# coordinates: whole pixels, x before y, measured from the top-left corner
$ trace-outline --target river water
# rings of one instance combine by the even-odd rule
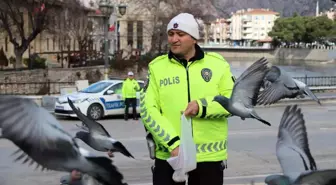
[[[282,61],[280,65],[278,62],[272,62],[272,64],[277,66],[283,69],[287,72],[293,77],[303,77],[307,76],[307,77],[328,76],[336,76],[336,63],[323,63],[319,62],[313,63],[303,62],[305,61],[297,62],[284,62]],[[248,67],[255,61],[240,61],[228,60],[231,66],[231,70],[233,74],[237,77]],[[288,63],[289,63],[293,63],[289,65]]]

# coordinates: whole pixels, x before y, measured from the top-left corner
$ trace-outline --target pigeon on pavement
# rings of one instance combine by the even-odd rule
[[[269,185],[299,185],[303,184],[308,185],[308,184],[315,185],[328,185],[335,184],[336,180],[336,170],[321,170],[317,171],[317,167],[314,159],[310,151],[305,123],[301,109],[296,106],[298,105],[290,105],[285,108],[279,127],[278,134],[278,140],[276,146],[276,154],[284,175],[271,175],[265,178],[265,183]]]
[[[302,95],[304,94],[309,96],[313,99],[319,104],[321,105],[321,104],[319,100],[306,84],[300,81],[293,78],[287,73],[282,69],[276,66],[272,66],[270,71],[269,72],[265,77],[264,82],[264,90],[259,93],[258,102],[259,105],[267,105],[272,104],[284,98],[294,98],[298,96],[298,95]]]
[[[134,158],[133,156],[120,141],[113,139],[103,126],[99,123],[98,122],[88,118],[78,109],[74,106],[73,102],[68,98],[68,102],[70,106],[77,116],[86,126],[89,130],[89,132],[83,131],[81,131],[77,132],[75,138],[79,138],[80,139],[95,150],[104,152],[113,151],[117,151],[123,154],[128,157]]]
[[[0,98],[0,127],[2,130],[1,138],[9,139],[20,149],[15,152],[16,154],[21,153],[21,154],[15,161],[22,159],[24,164],[30,161],[30,165],[36,163],[44,169],[59,171],[70,172],[75,169],[91,176],[100,182],[105,185],[126,185],[122,182],[123,176],[112,163],[110,159],[106,157],[92,155],[84,149],[79,147],[71,135],[64,130],[58,120],[46,110],[36,104],[33,100],[10,96],[2,95]]]
[[[259,117],[253,108],[257,104],[257,99],[261,84],[263,80],[269,69],[267,65],[268,63],[266,58],[262,57],[245,70],[235,82],[231,98],[228,98],[224,96],[219,95],[214,97],[214,101],[218,102],[222,106],[229,112],[233,115],[238,116],[243,120],[246,118],[253,118],[258,120],[267,125],[271,126],[271,124]]]

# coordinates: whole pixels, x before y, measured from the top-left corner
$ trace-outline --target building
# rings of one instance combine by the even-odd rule
[[[126,14],[118,19],[119,31],[118,37],[119,43],[119,49],[126,51],[133,51],[132,54],[136,54],[137,51],[144,55],[154,47],[157,48],[159,44],[163,49],[167,45],[166,40],[167,36],[166,31],[168,21],[175,15],[180,12],[184,12],[188,10],[192,11],[194,15],[212,15],[216,16],[214,8],[209,1],[201,0],[186,1],[182,0],[159,1],[145,0],[129,0],[127,3],[127,10]],[[203,38],[199,40],[202,42]]]
[[[57,13],[48,13],[47,15],[49,23],[48,24],[48,28],[37,35],[35,39],[32,41],[23,55],[23,58],[28,58],[29,54],[37,53],[42,57],[47,58],[47,61],[57,61],[57,52],[64,51],[78,51],[80,47],[79,44],[79,39],[87,36],[89,31],[91,30],[87,30],[89,19],[85,16],[90,12],[95,10],[90,9],[87,7],[78,8],[78,5],[73,7],[73,9],[69,8],[64,8],[64,4],[60,1],[52,5],[52,7],[48,6],[44,6],[40,9],[36,9],[36,11],[44,11],[44,7],[50,8]],[[7,58],[14,57],[15,59],[14,47],[10,40],[7,32],[3,31],[0,34],[0,47],[3,48]],[[32,31],[32,23],[29,18],[29,13],[27,9],[21,6],[20,11],[23,17],[24,29],[27,38]],[[91,48],[98,48],[99,50],[99,45],[95,45],[91,44]],[[20,39],[21,37],[17,35],[17,36],[14,35],[15,39]]]
[[[322,12],[319,13],[319,16],[324,16],[324,15],[328,17],[329,19],[336,20],[336,7],[334,8],[330,8],[329,10]]]
[[[213,43],[216,44],[226,45],[228,40],[230,39],[230,21],[229,19],[219,18],[220,19],[216,19],[216,21],[212,22],[211,25],[211,31],[210,31],[212,34],[210,38]]]
[[[264,42],[268,42],[272,39],[267,35],[272,29],[275,20],[279,17],[279,13],[272,11],[268,9],[249,9],[245,10],[240,10],[232,14],[230,21],[231,21],[230,26],[230,31],[231,33],[230,38],[234,45],[251,45],[254,41]]]

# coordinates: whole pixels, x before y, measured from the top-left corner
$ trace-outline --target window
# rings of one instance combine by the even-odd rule
[[[48,52],[49,50],[49,38],[46,38],[47,50]]]
[[[55,51],[55,45],[56,39],[54,35],[53,39],[52,43],[53,41],[53,51]]]
[[[138,49],[142,50],[143,48],[143,22],[141,21],[137,21],[137,49]]]
[[[84,89],[78,92],[89,93],[97,93],[102,91],[109,86],[113,84],[114,83],[108,82],[99,82],[95,83]]]
[[[110,88],[107,90],[113,90],[115,94],[122,94],[122,87],[123,83],[121,82],[119,83],[114,85]]]
[[[131,45],[132,47],[133,43],[133,21],[129,21],[127,27],[127,45]]]

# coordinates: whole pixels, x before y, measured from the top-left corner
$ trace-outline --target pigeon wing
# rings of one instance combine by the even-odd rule
[[[58,122],[55,117],[43,108],[38,106],[36,103],[29,99],[25,99],[12,96],[0,96],[0,127],[2,130],[2,137],[11,141],[33,160],[42,166],[45,166],[40,162],[47,156],[48,160],[52,160],[54,159],[61,160],[78,154],[78,146],[72,138],[71,135],[64,131],[62,127]],[[17,160],[21,159],[25,156],[21,155]],[[27,158],[24,163],[28,161]]]
[[[266,58],[262,57],[262,58],[256,61],[243,72],[236,81],[233,90],[232,97],[231,97],[233,102],[242,102],[245,106],[250,107],[256,105],[257,101],[257,99],[262,81],[269,70],[267,66],[268,63]]]
[[[91,133],[93,133],[97,132],[101,135],[105,136],[110,137],[110,136],[106,129],[99,123],[87,117],[79,110],[75,107],[72,101],[68,98],[68,102],[70,106],[77,116],[89,129]]]
[[[293,178],[292,180],[299,176],[302,172],[317,169],[315,161],[310,152],[306,129],[305,125],[305,121],[301,112],[301,109],[296,105],[286,107],[280,122],[278,134],[278,140],[276,146],[276,151],[277,157],[285,175]]]
[[[268,85],[264,90],[260,92],[258,99],[258,104],[261,105],[266,105],[274,103],[278,101],[283,98],[287,98],[286,97],[290,98],[295,94],[297,93],[298,89],[298,88],[294,81],[292,77],[290,77],[288,73],[276,66],[272,66],[270,72],[265,76],[264,83],[268,84],[271,83],[271,85]]]
[[[322,170],[310,172],[302,175],[293,183],[296,185],[296,184],[313,185],[335,185],[336,183],[336,170],[334,169],[330,169],[332,170]]]
[[[278,82],[274,82],[262,91],[259,94],[257,101],[259,105],[267,105],[272,104],[278,101],[283,98],[288,97],[292,97],[290,96],[294,93],[292,91],[287,88],[284,84]]]

